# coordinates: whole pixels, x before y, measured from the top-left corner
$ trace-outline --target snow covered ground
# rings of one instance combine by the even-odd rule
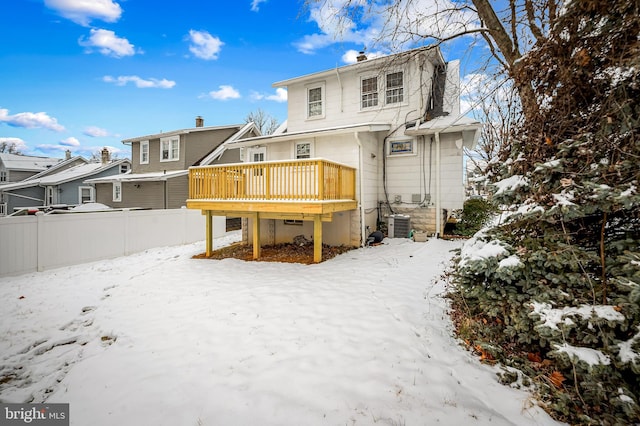
[[[498,384],[494,369],[482,364],[455,341],[443,297],[444,285],[437,279],[460,243],[434,240],[419,244],[406,239],[386,239],[384,245],[352,251],[317,265],[191,259],[192,255],[204,252],[204,242],[184,246],[154,249],[127,257],[0,279],[0,378],[0,402],[70,402],[71,425],[461,425],[547,425],[556,423],[532,404],[527,393]],[[240,238],[237,231],[215,241],[217,248]]]

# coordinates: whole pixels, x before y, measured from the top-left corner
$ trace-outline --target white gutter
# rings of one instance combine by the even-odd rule
[[[359,176],[359,204],[360,212],[361,234],[361,246],[365,248],[366,242],[366,226],[365,221],[364,200],[363,196],[364,192],[364,176],[363,169],[364,165],[363,158],[363,149],[361,141],[359,137],[359,132],[355,131],[354,134],[355,139],[358,145],[359,151],[359,168],[358,172]]]
[[[436,214],[436,233],[435,231],[436,238],[440,238],[440,234],[442,218],[441,199],[441,165],[440,142],[440,132],[435,132],[436,148],[436,198],[435,202]]]

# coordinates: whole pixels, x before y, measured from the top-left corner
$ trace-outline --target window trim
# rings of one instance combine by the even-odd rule
[[[165,162],[180,161],[180,136],[170,136],[166,137],[160,138],[160,162]],[[163,159],[164,146],[165,142],[169,142],[167,159]],[[175,144],[178,147],[174,147]],[[175,152],[175,158],[174,155],[174,150]]]
[[[386,155],[389,157],[395,157],[410,156],[417,155],[417,144],[415,138],[396,138],[394,139],[390,139],[387,145],[386,150]]]
[[[88,203],[95,202],[95,188],[92,186],[79,186],[78,189],[78,204],[82,204],[86,203],[83,201],[82,194],[83,190],[89,190],[89,200],[85,202],[87,202]]]
[[[378,75],[360,75],[360,110],[367,110],[379,107],[380,105],[380,84],[379,80]],[[364,100],[363,98],[365,94],[363,90],[363,84],[365,80],[369,80],[375,78],[376,80],[376,88],[375,92],[366,92],[369,93],[375,93],[375,105],[365,106],[363,104]]]
[[[149,164],[150,151],[149,150],[149,142],[150,141],[146,140],[140,142],[139,155],[139,160],[140,164]],[[146,154],[146,161],[144,158],[144,154]],[[146,153],[144,149],[144,148],[146,147]]]
[[[325,118],[325,113],[326,97],[325,82],[315,83],[306,87],[306,119],[311,120],[320,119]],[[310,96],[310,92],[316,89],[320,89],[320,101],[319,99],[320,107],[320,113],[316,115],[310,115],[310,102],[311,104]],[[317,100],[313,102],[318,102]]]
[[[112,187],[112,201],[115,202],[122,202],[122,182],[118,181],[119,182],[113,182]]]
[[[293,153],[292,157],[295,159],[307,159],[314,158],[315,154],[314,145],[313,141],[307,140],[304,140],[300,141],[294,141],[293,146]],[[308,157],[299,157],[298,154],[298,146],[301,145],[305,145],[303,144],[308,144],[309,146],[309,150]]]
[[[406,103],[405,96],[405,70],[395,70],[393,71],[385,73],[384,82],[384,105],[402,105]],[[390,75],[400,73],[402,74],[402,81],[400,86],[397,86],[392,89],[389,89],[388,83],[388,79]],[[392,90],[397,90],[399,87],[401,100],[394,102],[389,102],[389,91]]]

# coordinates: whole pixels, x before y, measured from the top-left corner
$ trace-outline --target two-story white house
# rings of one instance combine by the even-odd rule
[[[237,140],[232,145],[241,147],[243,163],[223,166],[191,168],[188,207],[200,209],[207,215],[234,215],[248,218],[245,238],[254,242],[254,258],[260,255],[260,245],[291,241],[295,235],[313,236],[316,250],[314,260],[321,261],[321,243],[333,245],[363,245],[371,231],[385,227],[394,217],[410,223],[410,227],[437,235],[441,233],[449,213],[463,207],[464,195],[463,168],[463,148],[473,146],[479,137],[481,123],[460,115],[459,88],[459,61],[445,62],[438,47],[426,47],[388,56],[369,60],[361,54],[357,63],[274,83],[274,87],[288,89],[288,124],[272,135]],[[212,236],[207,231],[208,253]]]

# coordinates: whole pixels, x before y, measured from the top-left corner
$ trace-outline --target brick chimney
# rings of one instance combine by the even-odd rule
[[[366,56],[364,51],[360,51],[358,56],[356,58],[357,62],[361,62],[367,60],[367,56]]]
[[[195,126],[196,128],[205,126],[204,125],[204,120],[201,116],[197,116],[195,120]]]
[[[68,148],[65,152],[65,160],[67,160],[71,159],[71,152]]]
[[[101,152],[101,160],[102,164],[106,164],[110,162],[110,154],[109,150],[105,147],[104,147]]]

